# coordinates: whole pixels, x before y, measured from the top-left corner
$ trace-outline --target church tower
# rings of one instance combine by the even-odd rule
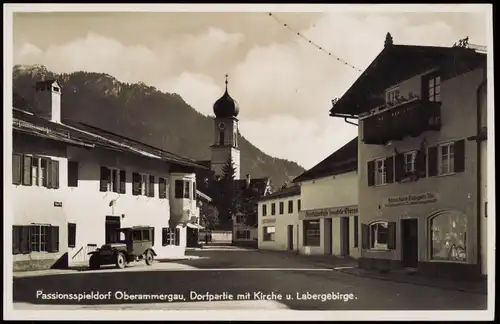
[[[240,152],[238,140],[238,121],[237,117],[239,112],[239,108],[236,101],[228,94],[228,75],[226,75],[225,86],[225,93],[214,103],[213,110],[215,115],[214,122],[214,143],[211,147],[211,168],[216,177],[222,176],[222,169],[225,163],[226,164],[229,157],[231,157],[236,170],[235,175],[235,179],[240,179]]]

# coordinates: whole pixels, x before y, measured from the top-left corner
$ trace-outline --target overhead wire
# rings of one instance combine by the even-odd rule
[[[326,54],[334,58],[339,62],[359,72],[363,71],[359,68],[340,58],[336,56],[322,46],[318,44],[304,35],[303,33],[296,31],[292,28],[288,24],[281,21],[276,15],[272,13],[268,13],[269,16],[278,23],[289,30],[291,32],[295,34],[303,39],[307,42]]]

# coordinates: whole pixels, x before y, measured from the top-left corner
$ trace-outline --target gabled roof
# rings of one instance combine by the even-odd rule
[[[204,168],[204,166],[199,165],[194,161],[177,155],[128,138],[124,137],[84,124],[66,121],[63,123],[55,123],[36,115],[21,109],[13,108],[13,130],[19,133],[23,133],[34,136],[46,138],[69,144],[90,147],[100,147],[106,149],[122,152],[130,153],[148,158],[156,159],[178,165],[199,168]]]
[[[294,185],[287,187],[283,188],[276,192],[262,197],[259,201],[260,202],[278,199],[290,197],[300,195],[301,193],[301,187],[298,185]]]
[[[357,170],[358,142],[358,137],[356,137],[316,165],[293,180],[294,184],[295,183],[311,180],[333,175],[340,174]]]
[[[380,95],[385,89],[426,71],[437,67],[444,66],[450,67],[463,73],[477,66],[482,63],[486,64],[486,55],[478,52],[472,49],[459,47],[444,47],[401,45],[390,45],[383,49],[362,74],[336,103],[330,111],[330,116],[336,116],[337,114],[358,115],[373,107],[368,107],[367,103],[371,100],[383,100]]]

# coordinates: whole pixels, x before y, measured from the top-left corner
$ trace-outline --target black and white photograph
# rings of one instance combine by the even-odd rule
[[[493,35],[492,4],[53,4],[10,4],[4,4],[4,319],[45,320],[313,320],[493,320],[495,293],[495,213]]]

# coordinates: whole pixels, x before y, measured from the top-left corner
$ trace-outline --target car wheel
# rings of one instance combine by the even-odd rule
[[[95,270],[100,268],[100,264],[98,258],[94,256],[92,257],[91,257],[89,261],[89,265],[92,270]]]
[[[120,269],[121,269],[125,268],[126,262],[125,256],[122,252],[118,252],[116,256],[116,267]]]
[[[153,253],[151,251],[147,251],[145,257],[145,261],[147,265],[152,265],[154,258]]]

